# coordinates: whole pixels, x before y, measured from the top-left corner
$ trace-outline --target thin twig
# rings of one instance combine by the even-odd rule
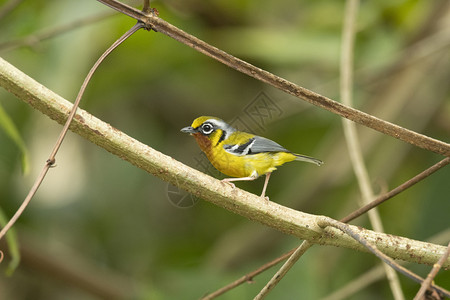
[[[372,268],[346,284],[335,291],[320,299],[323,300],[338,300],[349,299],[353,295],[379,280],[383,279],[385,274],[382,265],[377,265]],[[450,236],[450,228],[447,229],[433,236],[426,240],[428,242],[440,244],[444,243],[449,240]],[[402,262],[399,263],[402,264]]]
[[[420,300],[424,299],[426,291],[430,288],[431,285],[433,280],[441,268],[444,262],[446,261],[450,254],[450,241],[445,252],[436,264],[434,264],[432,269],[425,280],[422,282],[421,287],[418,292],[414,298],[414,300]]]
[[[407,181],[388,192],[378,197],[370,203],[356,210],[340,220],[340,222],[347,223],[362,215],[374,207],[375,207],[390,199],[426,178],[450,163],[450,158],[445,158]],[[234,288],[246,282],[276,265],[292,256],[297,248],[295,248],[277,258],[263,265],[257,269],[245,275],[233,282],[206,296],[201,299],[213,299]]]
[[[340,91],[343,105],[353,106],[353,68],[354,46],[356,31],[356,21],[358,13],[359,0],[347,0],[345,9],[343,30],[342,37],[342,44],[340,68],[341,72],[340,81]],[[342,119],[344,134],[350,159],[359,187],[361,194],[361,205],[370,203],[374,198],[374,194],[364,159],[360,142],[358,137],[355,123],[347,119]],[[383,264],[394,299],[401,300],[405,298],[402,291],[398,277],[394,270]],[[378,232],[385,232],[377,208],[368,211],[368,216],[373,229]]]
[[[450,144],[429,137],[380,119],[363,112],[344,105],[338,102],[299,86],[287,80],[252,65],[229,54],[189,34],[167,22],[161,19],[154,14],[147,15],[140,11],[123,3],[113,0],[97,0],[100,2],[112,8],[146,24],[148,28],[164,34],[236,70],[277,88],[298,98],[360,124],[424,149],[450,157]]]
[[[73,107],[66,122],[60,135],[50,156],[49,160],[54,161],[55,156],[61,145],[64,138],[75,115],[83,94],[88,84],[94,73],[103,60],[116,48],[124,41],[137,31],[143,27],[142,23],[137,23],[108,48],[100,57],[93,66],[86,77],[81,87]]]
[[[283,265],[275,274],[254,299],[255,300],[261,300],[265,298],[268,294],[281,280],[298,260],[313,244],[305,240],[301,244],[292,254],[289,258]]]
[[[219,296],[246,282],[252,282],[253,278],[261,273],[283,261],[289,258],[294,252],[297,248],[295,248],[274,260],[270,262],[263,265],[257,269],[245,275],[231,283],[201,298],[203,300],[209,300],[214,299]]]
[[[353,220],[375,207],[390,199],[409,188],[431,175],[440,169],[444,167],[450,163],[450,158],[447,157],[412,178],[388,192],[378,197],[370,203],[356,210],[340,220],[342,223],[347,223]]]
[[[46,175],[50,167],[52,167],[55,163],[55,157],[65,137],[75,115],[78,107],[87,85],[92,77],[93,74],[100,64],[110,53],[135,32],[143,27],[142,23],[137,23],[114,43],[104,52],[93,66],[86,77],[81,87],[73,106],[62,130],[49,157],[46,162],[40,174],[36,180],[22,204],[2,230],[0,232],[0,241],[7,232],[14,224],[21,215],[35,194]]]
[[[144,1],[142,12],[146,13],[150,13],[151,12],[150,1],[151,0],[144,0],[143,3]]]
[[[411,279],[419,283],[423,283],[424,279],[402,266],[394,262],[394,260],[379,250],[378,249],[350,227],[350,226],[344,223],[335,220],[328,217],[322,217],[318,222],[319,227],[325,228],[329,226],[334,227],[344,232],[353,238],[361,244],[384,262],[399,272]],[[450,297],[450,292],[442,288],[431,283],[430,288],[431,288],[448,297]]]

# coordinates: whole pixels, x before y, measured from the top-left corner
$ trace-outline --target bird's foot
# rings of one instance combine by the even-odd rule
[[[231,182],[226,179],[222,179],[224,180],[221,180],[221,182],[229,185],[233,188],[235,188],[235,184]]]

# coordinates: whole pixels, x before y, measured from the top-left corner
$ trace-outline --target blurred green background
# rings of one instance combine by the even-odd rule
[[[162,181],[108,153],[70,132],[57,157],[57,167],[51,170],[32,202],[14,228],[18,236],[22,261],[11,277],[6,274],[11,257],[8,253],[0,268],[0,299],[95,299],[99,298],[160,299],[196,299],[221,287],[296,246],[300,241],[180,192]],[[350,164],[339,117],[308,104],[227,67],[161,34],[140,30],[110,55],[95,74],[81,103],[82,108],[129,135],[188,165],[221,178],[206,162],[193,139],[178,131],[200,115],[217,116],[253,132],[275,140],[290,150],[322,159],[326,164],[319,168],[311,164],[293,163],[282,167],[272,176],[267,193],[272,201],[310,213],[340,218],[357,208],[360,195]],[[450,33],[450,9],[448,1],[383,1],[363,1],[360,7],[355,54],[355,107],[379,117],[444,141],[449,141],[450,123]],[[333,99],[339,100],[339,61],[344,1],[246,1],[151,1],[165,20],[219,48],[260,67]],[[86,74],[99,55],[136,22],[95,1],[37,1],[24,1],[0,18],[0,56],[36,80],[72,102]],[[1,123],[11,122],[17,130],[16,139],[11,137],[13,131],[0,128],[0,208],[9,219],[21,203],[48,156],[62,127],[0,88]],[[379,208],[387,233],[422,240],[441,234],[440,243],[447,244],[449,239],[450,169],[445,168]],[[298,263],[267,299],[321,299],[381,263],[370,255],[332,247],[314,246]],[[358,125],[369,173],[377,194],[393,188],[443,158]],[[274,268],[255,278],[255,282],[238,287],[219,299],[252,299],[274,273]],[[346,299],[391,299],[392,295],[384,278]],[[401,276],[402,287],[407,298],[412,298],[420,286]],[[260,193],[263,180],[236,185],[253,193]],[[442,270],[435,282],[449,289],[450,273]],[[429,266],[410,267],[425,277]],[[352,223],[370,228],[365,216]],[[2,0],[0,12],[12,1]],[[139,8],[141,2],[126,2]],[[67,25],[70,30],[57,33]],[[2,240],[1,249],[7,249]]]

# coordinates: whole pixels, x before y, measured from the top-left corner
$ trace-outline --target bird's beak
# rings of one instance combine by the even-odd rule
[[[197,130],[190,126],[189,127],[185,127],[181,129],[181,132],[186,133],[193,134],[197,132]]]

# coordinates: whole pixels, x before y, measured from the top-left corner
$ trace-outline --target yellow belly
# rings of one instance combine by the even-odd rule
[[[255,170],[259,176],[276,170],[276,167],[288,162],[295,160],[296,156],[287,152],[277,152],[259,153],[250,155],[238,156],[229,153],[225,151],[221,151],[213,155],[213,152],[205,153],[212,164],[215,168],[226,175],[233,177],[246,177],[251,176]]]

